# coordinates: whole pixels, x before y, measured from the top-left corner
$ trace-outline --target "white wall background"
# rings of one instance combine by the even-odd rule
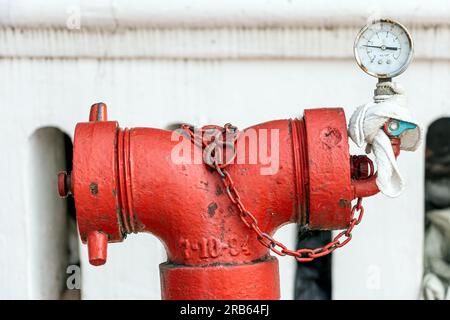
[[[376,81],[359,70],[352,58],[352,46],[355,35],[369,17],[395,17],[410,28],[416,45],[416,56],[409,69],[397,79],[410,95],[410,107],[417,118],[426,126],[439,117],[450,114],[450,3],[441,0],[419,1],[309,1],[303,0],[281,1],[156,1],[17,1],[0,0],[0,198],[0,298],[57,298],[56,290],[67,275],[60,268],[67,261],[64,253],[56,254],[67,237],[64,207],[56,196],[56,173],[61,162],[61,140],[47,130],[36,132],[41,127],[55,127],[72,136],[76,122],[87,120],[90,105],[101,100],[109,105],[109,119],[117,119],[122,127],[145,126],[164,127],[175,122],[188,122],[198,124],[231,122],[243,128],[254,123],[279,118],[300,117],[304,108],[331,106],[344,106],[348,117],[357,106],[370,100]],[[397,298],[418,299],[422,272],[424,147],[417,152],[400,156],[400,166],[409,183],[406,192],[396,200],[378,196],[365,200],[366,214],[351,243],[334,254],[333,273],[333,297],[337,299]],[[82,270],[82,297],[86,299],[109,298],[159,299],[158,264],[166,259],[162,247],[151,235],[131,235],[124,243],[109,246],[109,259],[105,267],[95,268],[88,264],[85,246],[81,246]],[[293,298],[294,260],[287,258],[280,258],[282,298]],[[290,225],[276,234],[291,246],[295,246],[295,226]]]

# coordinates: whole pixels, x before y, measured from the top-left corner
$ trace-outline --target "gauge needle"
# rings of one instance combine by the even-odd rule
[[[381,46],[365,45],[363,45],[364,47],[377,48],[384,50],[391,50],[395,51],[399,49],[400,48],[395,47]]]

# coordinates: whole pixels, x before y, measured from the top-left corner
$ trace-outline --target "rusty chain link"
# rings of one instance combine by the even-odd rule
[[[240,218],[246,226],[255,232],[260,243],[279,256],[291,256],[300,262],[310,262],[317,258],[330,254],[335,250],[347,244],[352,238],[352,232],[355,226],[361,222],[364,213],[364,209],[362,205],[362,198],[358,198],[356,203],[351,210],[350,221],[348,227],[335,236],[331,242],[324,246],[315,249],[303,248],[304,249],[291,250],[268,234],[264,232],[259,228],[257,219],[252,213],[248,211],[243,203],[233,180],[225,167],[233,162],[236,155],[236,149],[235,145],[239,133],[238,129],[230,124],[226,124],[224,127],[214,126],[207,126],[199,129],[183,123],[181,129],[186,132],[193,143],[205,150],[205,154],[203,158],[205,164],[215,169],[220,176],[230,201],[238,208],[240,214]],[[232,156],[224,161],[216,161],[220,158],[223,158],[223,147],[224,145],[232,147]],[[231,133],[232,141],[223,142],[218,136]],[[214,137],[209,141],[204,139],[204,134]],[[217,151],[222,153],[219,155],[215,154]]]

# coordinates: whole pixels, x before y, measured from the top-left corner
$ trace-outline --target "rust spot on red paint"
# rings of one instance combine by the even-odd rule
[[[136,218],[135,223],[135,227],[137,231],[141,231],[141,233],[144,229],[145,231],[146,226],[145,224],[140,221],[140,220]],[[137,215],[136,216],[137,218]]]
[[[216,194],[218,196],[222,195],[223,193],[223,191],[221,187],[219,186],[221,185],[216,185],[215,195]]]
[[[237,214],[237,212],[235,210],[234,206],[230,205],[227,208],[227,212],[228,212],[226,216],[229,217],[227,216],[231,216]]]
[[[208,213],[210,217],[213,217],[215,214],[215,212],[218,207],[217,203],[213,202],[208,205]]]
[[[324,129],[323,129],[320,134],[320,138],[323,144],[325,144],[328,148],[332,148],[339,144],[340,143],[342,139],[342,135],[339,130],[335,128],[328,127]]]
[[[97,195],[98,193],[98,184],[93,182],[92,182],[89,187],[90,189],[90,193],[93,195]]]
[[[339,202],[339,206],[342,208],[350,207],[351,202],[345,199],[340,199]]]
[[[207,181],[202,181],[201,179],[200,183],[206,186],[207,188],[209,184]]]

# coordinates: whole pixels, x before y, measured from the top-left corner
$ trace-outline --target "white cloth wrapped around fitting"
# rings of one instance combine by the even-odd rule
[[[397,84],[390,82],[385,82],[379,85],[390,87],[395,94],[387,96],[375,96],[374,101],[361,106],[352,114],[349,124],[348,132],[351,139],[360,147],[367,143],[366,152],[373,151],[377,168],[377,175],[376,182],[378,187],[383,194],[392,197],[398,196],[404,188],[404,181],[400,173],[389,138],[383,130],[384,123],[390,118],[415,124],[416,128],[404,131],[400,136],[401,142],[400,149],[408,151],[415,151],[420,145],[422,138],[422,129],[412,118],[409,111],[406,106],[406,97],[404,92]]]

